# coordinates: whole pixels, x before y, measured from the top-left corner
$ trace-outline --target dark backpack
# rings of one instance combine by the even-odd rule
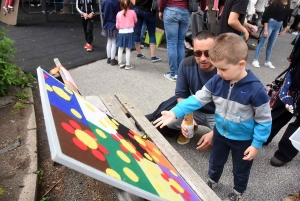
[[[161,117],[161,112],[166,110],[168,111],[172,109],[172,108],[176,106],[177,102],[177,98],[174,96],[161,103],[158,107],[153,113],[145,115],[146,118],[151,122],[152,122]],[[168,137],[173,137],[179,134],[180,130],[171,129],[166,126],[162,128],[157,128],[157,129],[163,136]],[[141,129],[136,123],[137,129],[141,131]]]

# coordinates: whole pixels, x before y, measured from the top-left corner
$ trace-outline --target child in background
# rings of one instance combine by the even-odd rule
[[[82,23],[84,31],[86,43],[84,47],[88,52],[91,52],[93,49],[92,43],[93,41],[93,21],[94,11],[96,7],[96,0],[76,0],[76,7],[77,11],[81,14],[82,19]]]
[[[118,0],[103,0],[102,3],[102,13],[104,13],[103,20],[103,28],[101,34],[103,36],[107,37],[107,43],[106,47],[107,57],[107,63],[112,65],[117,65],[118,63],[119,62],[115,59],[116,51],[116,39],[118,34],[118,30],[116,28],[116,17],[117,13],[121,10],[120,5]]]
[[[116,45],[119,47],[118,51],[118,55],[119,67],[121,68],[125,67],[126,70],[132,69],[133,67],[130,63],[130,59],[131,49],[135,48],[133,31],[134,33],[134,26],[137,21],[137,17],[135,11],[129,9],[130,4],[130,0],[120,0],[120,4],[122,9],[122,11],[118,12],[116,19],[116,26],[119,31],[119,33],[117,37]],[[122,61],[122,56],[124,48],[126,49],[126,55],[125,59],[126,63],[125,65]]]
[[[232,33],[225,33],[216,38],[215,42],[209,50],[209,55],[211,62],[217,69],[217,74],[212,77],[196,94],[180,102],[170,111],[163,111],[162,116],[153,122],[157,128],[159,125],[161,128],[172,122],[174,118],[179,118],[196,110],[213,101],[216,107],[215,112],[216,125],[214,126],[212,147],[209,164],[209,177],[208,186],[214,189],[217,185],[222,173],[230,151],[231,149],[233,166],[234,184],[233,192],[229,194],[227,200],[238,201],[242,201],[242,195],[246,189],[253,161],[262,145],[268,138],[270,134],[272,121],[269,103],[269,98],[263,85],[255,75],[249,70],[245,70],[248,52],[248,48],[246,42],[236,34]]]

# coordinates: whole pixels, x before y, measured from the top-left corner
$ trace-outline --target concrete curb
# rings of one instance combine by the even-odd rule
[[[26,139],[24,144],[28,150],[28,157],[30,161],[28,171],[26,175],[24,176],[23,181],[24,186],[21,190],[18,200],[19,201],[33,201],[36,199],[37,185],[37,174],[35,173],[38,167],[37,152],[37,130],[35,113],[33,96],[31,88],[26,88],[26,92],[29,94],[29,98],[30,104],[29,103],[30,111],[30,116],[28,120],[27,126],[27,132]]]

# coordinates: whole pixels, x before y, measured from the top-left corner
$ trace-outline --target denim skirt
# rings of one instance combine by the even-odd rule
[[[135,48],[134,37],[133,33],[119,33],[117,37],[116,44],[117,47],[120,47],[132,49]]]

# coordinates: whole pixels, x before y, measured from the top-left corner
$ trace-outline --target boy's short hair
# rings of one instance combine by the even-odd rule
[[[205,40],[209,38],[213,38],[211,39],[215,40],[216,36],[214,33],[208,30],[204,30],[200,32],[199,32],[194,36],[193,40],[197,39],[198,40]]]
[[[209,56],[212,62],[213,61],[220,61],[226,59],[227,64],[231,64],[236,65],[239,61],[244,60],[246,61],[248,57],[248,47],[246,43],[243,39],[243,38],[233,33],[226,33],[219,35],[212,46],[209,50]]]

